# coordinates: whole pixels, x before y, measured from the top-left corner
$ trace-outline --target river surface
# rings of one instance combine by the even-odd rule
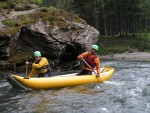
[[[11,86],[4,78],[0,78],[0,113],[150,113],[150,62],[142,62],[120,61],[102,61],[100,66],[110,66],[115,68],[115,72],[108,82],[100,84],[96,83],[91,84],[59,89],[55,90],[44,90],[20,91],[11,87]]]

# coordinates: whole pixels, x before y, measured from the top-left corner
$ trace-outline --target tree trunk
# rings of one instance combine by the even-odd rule
[[[107,34],[106,21],[104,8],[103,6],[103,16],[104,28],[104,34],[107,35]]]
[[[132,18],[133,22],[133,37],[135,37],[135,23],[134,14]]]

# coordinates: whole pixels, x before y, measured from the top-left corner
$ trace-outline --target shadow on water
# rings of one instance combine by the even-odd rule
[[[18,91],[17,89],[11,88],[11,87],[7,85],[0,90],[1,94],[0,100],[1,98],[0,112],[40,112],[38,113],[47,112],[69,112],[67,113],[71,112],[71,106],[77,107],[77,108],[74,109],[78,111],[78,106],[80,106],[82,107],[84,103],[80,103],[80,101],[84,100],[88,96],[96,95],[97,94],[102,92],[101,90],[97,90],[93,89],[94,85],[92,83],[91,85],[77,86],[75,87],[63,88],[55,90],[41,90],[23,91],[24,90]],[[78,102],[79,104],[80,105],[76,105]],[[75,104],[75,105],[72,106],[71,104]],[[70,110],[68,111],[68,106]]]
[[[12,109],[12,106],[14,110],[15,108],[16,110],[17,106],[14,106],[16,102],[20,100],[21,99],[21,95],[26,91],[18,91],[18,90],[11,87],[9,83],[3,80],[0,80],[1,84],[0,82],[0,104],[1,102],[0,107],[0,112],[5,112],[3,111],[7,112],[5,111],[12,111],[9,109]]]

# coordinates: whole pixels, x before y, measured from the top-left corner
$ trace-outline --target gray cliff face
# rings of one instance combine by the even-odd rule
[[[64,19],[64,20],[69,26],[65,27],[55,26],[53,26],[53,29],[49,30],[48,29],[51,25],[48,21],[42,22],[44,21],[38,20],[35,24],[25,25],[27,26],[22,26],[18,32],[13,35],[6,35],[4,36],[0,35],[0,60],[1,64],[0,65],[4,67],[9,67],[9,69],[13,69],[15,65],[15,67],[19,68],[19,70],[22,70],[26,68],[20,68],[25,65],[24,64],[26,60],[30,60],[34,51],[38,50],[41,51],[43,57],[49,58],[52,68],[56,66],[66,69],[73,67],[76,65],[76,59],[79,54],[85,51],[90,49],[91,45],[97,42],[99,33],[95,28],[89,25],[84,21],[78,23],[70,21],[68,21]]]
[[[4,60],[8,58],[9,56],[9,50],[8,46],[10,45],[10,37],[8,36],[0,36],[0,59]]]

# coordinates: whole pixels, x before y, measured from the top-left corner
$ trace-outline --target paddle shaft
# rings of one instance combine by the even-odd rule
[[[28,65],[26,65],[26,77],[28,77]]]
[[[82,59],[87,66],[97,75],[97,74],[93,68],[92,70],[92,68],[82,57]],[[104,82],[101,78],[100,76],[98,77]]]

